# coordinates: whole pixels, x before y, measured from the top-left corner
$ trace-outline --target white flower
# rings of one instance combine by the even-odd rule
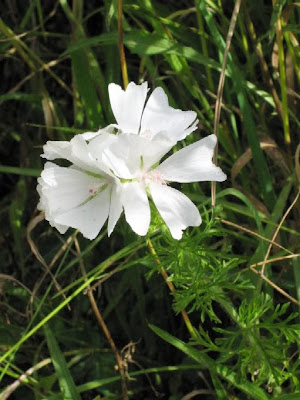
[[[201,218],[197,207],[181,192],[168,186],[166,182],[176,182],[183,183],[203,181],[224,181],[226,176],[221,169],[212,163],[213,151],[217,140],[215,135],[211,135],[195,143],[184,148],[171,156],[156,167],[155,166],[159,161],[170,149],[170,142],[166,140],[151,140],[145,136],[130,134],[122,134],[103,151],[103,161],[116,176],[122,180],[121,201],[125,214],[126,220],[134,231],[140,235],[146,235],[150,222],[150,209],[147,194],[147,189],[161,216],[168,226],[173,237],[179,240],[182,236],[182,231],[189,226],[200,226]]]
[[[216,137],[212,135],[182,149],[158,165],[163,156],[179,141],[195,130],[198,122],[195,112],[177,110],[169,106],[167,97],[162,88],[155,89],[147,101],[147,82],[140,85],[130,83],[124,92],[119,85],[109,84],[109,93],[111,105],[117,122],[97,132],[87,132],[81,135],[77,135],[70,141],[49,141],[44,147],[43,157],[50,161],[60,158],[70,162],[72,166],[62,167],[48,161],[38,181],[37,189],[40,196],[39,209],[45,212],[45,218],[63,234],[69,227],[77,228],[86,238],[94,239],[108,218],[108,236],[112,232],[123,211],[126,219],[133,231],[140,235],[145,235],[148,231],[150,223],[150,210],[148,195],[150,195],[160,214],[175,239],[181,239],[184,228],[200,225],[201,219],[198,209],[184,194],[168,186],[168,182],[224,181],[226,177],[219,167],[212,163],[213,150],[216,143]],[[113,134],[117,127],[118,134]]]
[[[195,111],[184,111],[173,108],[169,106],[167,96],[161,87],[156,88],[150,96],[146,103],[148,88],[147,81],[140,85],[130,82],[125,91],[120,86],[113,83],[108,86],[110,102],[117,123],[108,127],[116,127],[120,133],[125,133],[138,134],[141,136],[157,140],[168,140],[172,146],[178,141],[184,139],[187,135],[196,130],[198,121]],[[98,134],[90,134],[84,137],[90,139]]]
[[[108,217],[108,234],[112,232],[116,223],[120,216],[122,211],[119,194],[120,182],[102,162],[101,157],[104,148],[117,139],[115,135],[100,133],[93,141],[92,146],[86,142],[82,135],[76,135],[70,142],[62,141],[49,141],[44,147],[44,153],[42,157],[52,160],[59,158],[66,159],[72,163],[71,167],[61,167],[51,162],[47,162],[38,181],[37,189],[40,196],[40,201],[37,209],[44,211],[46,220],[64,234],[69,227],[77,228],[86,238],[95,239]]]

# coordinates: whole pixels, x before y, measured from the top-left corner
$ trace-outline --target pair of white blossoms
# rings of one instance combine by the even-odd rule
[[[76,135],[69,141],[48,141],[44,147],[43,157],[49,160],[66,159],[71,163],[71,167],[62,167],[47,161],[38,182],[37,190],[40,196],[38,209],[45,212],[45,219],[62,234],[70,227],[77,228],[87,239],[94,239],[108,218],[108,236],[112,232],[123,211],[127,222],[137,235],[147,235],[150,223],[150,209],[148,197],[151,197],[158,211],[170,230],[174,239],[182,238],[182,231],[189,226],[200,226],[201,217],[197,208],[188,197],[168,185],[169,181],[183,183],[202,181],[224,181],[226,176],[221,169],[212,163],[213,151],[217,140],[214,134],[183,148],[159,164],[164,155],[178,142],[197,129],[196,113],[192,111],[180,111],[169,106],[167,97],[162,88],[155,88],[146,103],[148,88],[147,82],[137,86],[132,81],[124,92],[117,84],[110,84],[108,88],[111,106],[117,123],[95,132],[90,132]]]

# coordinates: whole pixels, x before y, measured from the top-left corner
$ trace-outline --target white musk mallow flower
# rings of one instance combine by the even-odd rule
[[[148,195],[152,199],[159,213],[169,229],[174,239],[181,239],[183,230],[190,226],[199,226],[201,222],[201,217],[197,208],[186,195],[168,185],[169,182],[186,183],[204,181],[224,181],[226,176],[219,167],[213,164],[212,160],[214,148],[217,140],[215,135],[211,135],[180,150],[172,155],[157,166],[162,157],[170,150],[170,143],[166,140],[151,140],[143,136],[131,134],[123,134],[118,136],[118,140],[105,149],[103,155],[103,161],[107,166],[123,183],[120,193],[122,206],[124,210],[126,220],[134,231],[140,235],[145,235],[149,229],[150,221],[150,209]]]
[[[146,82],[139,86],[131,82],[125,91],[115,84],[109,84],[109,93],[111,105],[117,123],[95,132],[88,132],[82,135],[76,135],[70,142],[62,141],[49,141],[44,147],[43,157],[51,161],[59,158],[67,160],[72,164],[68,167],[61,167],[51,162],[47,162],[38,183],[37,189],[40,195],[39,209],[45,212],[45,218],[63,234],[69,227],[77,228],[86,238],[94,239],[108,218],[108,234],[110,235],[124,210],[126,220],[134,231],[140,235],[145,235],[148,231],[150,223],[150,209],[148,196],[152,199],[158,211],[175,239],[181,239],[183,230],[189,226],[198,226],[202,223],[199,211],[187,196],[169,186],[169,182],[225,181],[226,177],[219,167],[215,166],[212,162],[213,151],[216,143],[216,137],[211,135],[175,153],[158,165],[163,156],[179,141],[195,130],[198,122],[195,112],[177,110],[169,106],[167,97],[162,88],[155,89],[146,101],[148,88]]]
[[[61,167],[51,162],[47,162],[38,181],[37,190],[40,196],[40,201],[38,205],[38,209],[45,212],[45,217],[53,227],[57,228],[60,233],[65,233],[69,227],[76,228],[88,239],[94,239],[98,234],[104,224],[108,218],[108,234],[112,232],[116,223],[120,216],[122,209],[118,193],[120,182],[102,162],[101,157],[104,148],[117,139],[117,135],[106,133],[98,135],[93,141],[93,145],[88,144],[83,135],[76,135],[70,142],[64,141],[49,141],[44,147],[43,157],[49,160],[64,159],[71,163],[71,167]]]

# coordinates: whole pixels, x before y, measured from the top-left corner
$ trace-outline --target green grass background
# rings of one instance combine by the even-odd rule
[[[43,167],[40,155],[46,140],[69,140],[77,133],[96,129],[114,122],[106,88],[111,81],[122,85],[118,28],[118,14],[121,20],[129,80],[138,83],[148,80],[150,88],[163,87],[173,107],[198,112],[199,129],[178,145],[177,149],[214,132],[215,103],[229,26],[235,2],[217,0],[123,1],[122,14],[118,13],[119,0],[71,0],[47,1],[37,0],[0,0],[0,39],[1,71],[0,114],[1,181],[0,358],[0,399],[94,399],[209,399],[265,399],[296,400],[300,399],[299,366],[300,238],[299,201],[299,84],[300,78],[299,3],[288,0],[243,0],[239,11],[227,61],[219,129],[218,163],[228,176],[228,181],[217,185],[216,209],[211,206],[210,183],[179,186],[198,206],[204,221],[200,228],[188,230],[180,242],[173,240],[155,213],[149,234],[161,264],[157,265],[143,238],[135,236],[122,218],[110,239],[104,229],[92,243],[70,230],[62,237],[45,222],[36,220],[38,198],[35,182]],[[127,396],[122,391],[115,357],[93,313],[86,291],[88,284],[97,285],[93,296],[124,362]],[[172,295],[159,272],[162,264],[177,290]],[[193,330],[188,332],[180,313],[186,309]],[[271,259],[277,260],[266,264],[263,277],[250,268],[257,263],[256,271],[260,271],[262,263]],[[79,264],[81,257],[88,275],[84,277]],[[80,244],[81,255],[76,251],[75,240]]]

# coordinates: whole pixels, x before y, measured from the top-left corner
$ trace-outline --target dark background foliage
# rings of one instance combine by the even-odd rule
[[[1,89],[0,99],[1,201],[0,349],[1,399],[123,399],[115,357],[95,318],[86,292],[74,241],[77,236],[87,274],[97,286],[94,292],[98,307],[123,358],[129,399],[142,399],[296,399],[299,395],[299,303],[300,299],[299,224],[299,142],[299,5],[290,1],[242,1],[227,63],[220,124],[218,162],[229,178],[217,188],[217,208],[211,209],[210,183],[178,185],[199,207],[203,220],[200,228],[188,230],[181,241],[174,241],[157,215],[152,213],[151,237],[161,264],[157,266],[143,239],[135,236],[122,218],[110,239],[105,231],[92,243],[70,230],[62,237],[44,221],[38,222],[36,180],[44,166],[40,156],[46,140],[68,140],[75,134],[114,122],[106,88],[111,81],[122,85],[118,36],[118,1],[74,1],[2,0],[0,25]],[[197,112],[200,121],[198,130],[186,139],[186,145],[213,132],[216,96],[228,29],[234,5],[234,1],[184,0],[161,2],[152,0],[124,1],[122,18],[127,67],[130,80],[139,83],[147,79],[151,88],[163,86],[173,107]],[[177,289],[172,295],[158,270],[163,265]],[[248,268],[269,258],[279,259],[266,265],[263,277],[255,274],[262,267]],[[187,330],[180,312],[186,309],[195,333]],[[25,371],[29,371],[20,384],[18,380]]]

